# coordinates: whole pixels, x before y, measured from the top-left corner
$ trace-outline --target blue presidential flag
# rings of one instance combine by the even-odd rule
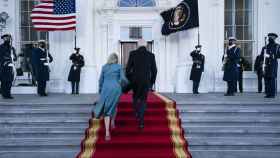
[[[186,30],[192,28],[198,27],[199,25],[198,5],[198,0],[184,0],[178,5],[174,8],[168,9],[170,10],[164,11],[161,14],[161,15],[164,21],[164,23],[162,27],[162,33],[163,35],[167,35],[180,31]]]

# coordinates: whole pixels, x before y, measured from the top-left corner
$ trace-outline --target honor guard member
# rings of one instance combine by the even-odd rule
[[[0,38],[4,40],[4,43],[0,45],[0,73],[1,85],[2,97],[5,99],[13,99],[13,97],[11,95],[11,90],[12,84],[14,80],[16,74],[14,62],[18,59],[17,58],[14,47],[12,47],[11,42],[12,38],[10,34],[5,34]]]
[[[234,96],[234,95],[236,88],[236,83],[238,79],[239,72],[238,71],[238,63],[240,59],[240,48],[236,45],[236,41],[237,41],[235,37],[230,37],[229,40],[229,45],[225,52],[224,56],[223,57],[223,67],[224,73],[223,80],[227,82],[227,91],[225,95],[226,96]]]
[[[38,88],[37,90],[39,95],[42,96],[47,96],[46,89],[46,84],[48,80],[49,82],[49,76],[50,70],[49,65],[53,60],[52,56],[47,51],[46,46],[46,42],[42,40],[38,42],[38,48],[34,48],[33,52],[32,53],[32,64],[34,68],[35,76],[37,82]]]
[[[278,67],[278,63],[277,59],[280,58],[280,45],[277,43],[275,41],[278,36],[277,34],[273,33],[269,33],[268,36],[269,43],[264,47],[263,46],[262,51],[261,53],[264,60],[264,72],[265,86],[266,98],[274,98],[276,95],[276,89],[277,85],[276,83]]]
[[[70,60],[72,61],[72,65],[69,73],[68,80],[69,81],[71,82],[72,90],[72,94],[79,94],[79,86],[80,78],[81,68],[85,65],[84,58],[80,53],[80,48],[75,48],[75,51],[77,51],[70,56]]]
[[[237,90],[237,86],[239,88],[239,92],[242,93],[243,93],[243,73],[245,69],[247,63],[244,57],[240,57],[240,58],[237,65],[238,69],[238,79],[236,83],[236,84],[235,88],[236,86],[235,92],[237,92],[238,88]]]
[[[193,63],[190,76],[190,80],[194,81],[193,82],[193,94],[199,94],[198,90],[200,81],[201,79],[202,73],[204,70],[205,56],[201,54],[201,45],[197,45],[196,47],[195,45],[196,50],[192,51],[190,55],[192,57]]]
[[[255,60],[254,68],[254,72],[256,73],[258,81],[258,93],[262,93],[263,81],[263,66],[262,68],[263,64],[263,59],[261,55],[258,55]]]

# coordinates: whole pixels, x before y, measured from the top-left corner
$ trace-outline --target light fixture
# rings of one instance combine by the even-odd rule
[[[0,25],[1,29],[4,29],[6,26],[7,18],[8,20],[9,16],[7,12],[1,12],[0,15]]]

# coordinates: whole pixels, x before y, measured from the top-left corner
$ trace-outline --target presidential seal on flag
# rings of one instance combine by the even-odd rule
[[[164,23],[162,27],[162,34],[164,35],[168,35],[172,33],[189,29],[194,28],[199,26],[198,4],[198,0],[184,0],[175,7],[162,12],[161,15],[164,21]]]
[[[181,3],[175,8],[174,9],[171,16],[172,16],[172,19],[169,24],[169,28],[172,29],[179,29],[185,26],[190,18],[190,8],[188,4],[184,2]]]

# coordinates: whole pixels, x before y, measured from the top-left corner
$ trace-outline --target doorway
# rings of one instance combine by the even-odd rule
[[[128,61],[129,55],[129,53],[132,51],[137,49],[138,48],[137,41],[121,41],[120,44],[121,52],[120,56],[121,54],[121,66],[122,64],[123,68],[127,68],[126,67]],[[149,41],[146,43],[148,43],[147,47],[148,51],[152,52],[153,54],[153,41]]]

